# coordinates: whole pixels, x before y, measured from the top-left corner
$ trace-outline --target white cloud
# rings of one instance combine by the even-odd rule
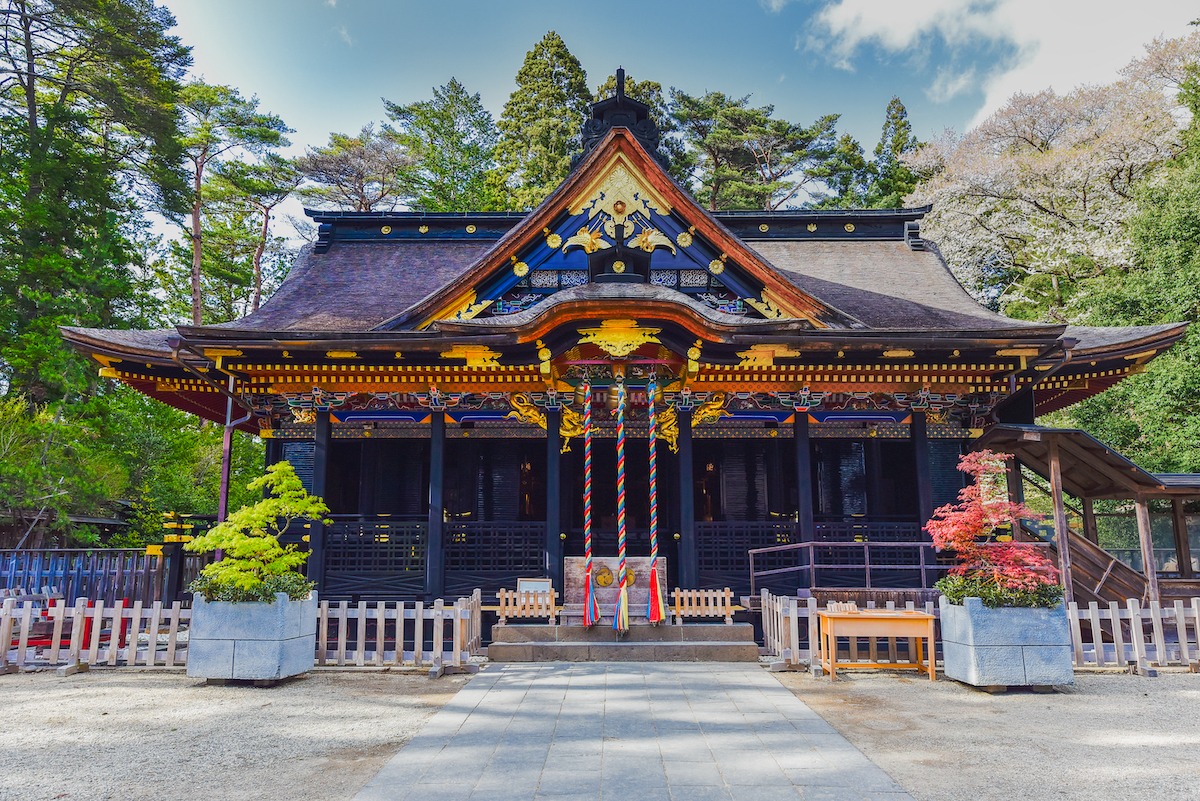
[[[784,7],[788,5],[791,0],[759,0],[760,6],[771,13],[779,13]]]
[[[806,49],[822,52],[837,66],[852,71],[863,50],[872,47],[892,55],[919,56],[929,50],[931,41],[942,41],[955,63],[976,61],[972,72],[956,76],[942,67],[927,92],[933,100],[945,100],[978,87],[985,96],[973,122],[978,122],[1001,106],[1015,92],[1035,92],[1050,87],[1062,93],[1084,83],[1105,83],[1116,79],[1119,70],[1144,51],[1144,45],[1159,36],[1175,37],[1188,33],[1188,23],[1198,15],[1192,0],[1139,0],[1135,9],[1124,0],[908,0],[894,3],[877,0],[829,0],[813,15],[813,24],[803,43]],[[977,59],[980,46],[1009,45],[1015,55],[1004,63],[982,64]]]
[[[335,31],[344,43],[349,46],[354,46],[354,40],[345,25],[339,25],[334,28]]]
[[[975,83],[975,68],[970,68],[963,70],[952,67],[940,67],[937,72],[933,81],[926,90],[925,94],[932,101],[936,103],[946,102],[971,88]]]
[[[332,9],[337,7],[338,0],[325,0],[325,4]]]

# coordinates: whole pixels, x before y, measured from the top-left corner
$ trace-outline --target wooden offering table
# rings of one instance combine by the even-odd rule
[[[924,670],[922,640],[928,640],[928,672],[930,680],[936,680],[935,616],[924,612],[905,610],[869,610],[837,611],[824,610],[818,612],[820,652],[820,666],[835,680],[837,667],[837,637],[880,637],[913,639],[916,643],[915,661],[903,662],[862,662],[842,663],[842,668],[888,668]]]

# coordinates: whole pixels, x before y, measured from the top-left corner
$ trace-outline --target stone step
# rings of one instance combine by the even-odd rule
[[[657,626],[634,625],[623,635],[613,631],[610,620],[587,629],[581,625],[509,624],[493,626],[491,631],[493,643],[670,643],[709,642],[754,643],[753,625],[746,623],[725,624],[721,623],[689,623],[682,625],[661,624]]]
[[[488,660],[494,662],[758,662],[759,650],[754,642],[716,642],[694,641],[669,643],[657,642],[626,642],[612,643],[584,642],[536,642],[514,643],[493,642],[488,648]]]

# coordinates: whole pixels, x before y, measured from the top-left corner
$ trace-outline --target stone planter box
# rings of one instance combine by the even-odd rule
[[[283,593],[277,594],[275,602],[206,602],[200,594],[194,595],[188,649],[187,676],[207,679],[276,680],[308,672],[313,668],[315,656],[315,639],[318,601],[314,591],[306,600],[292,601]]]
[[[985,606],[979,598],[965,597],[963,605],[952,604],[943,596],[940,601],[944,672],[947,677],[976,686],[1041,686],[1073,684],[1072,648],[1066,611],[1062,603],[1053,608],[1008,607],[991,609]]]

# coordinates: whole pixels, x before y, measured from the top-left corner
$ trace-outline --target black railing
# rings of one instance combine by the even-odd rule
[[[764,588],[790,594],[801,588],[826,587],[850,587],[872,589],[905,589],[928,588],[945,573],[950,565],[940,563],[931,543],[924,541],[902,542],[864,540],[836,542],[828,541],[798,543],[750,550],[748,555],[751,595]]]
[[[190,554],[168,545],[165,557],[147,552],[143,549],[72,549],[0,550],[0,590],[20,590],[31,595],[50,595],[71,604],[78,598],[105,601],[108,605],[122,599],[129,602],[140,601],[145,605],[161,600],[168,604],[177,599],[169,584],[171,554],[180,554],[182,574],[176,579],[180,589],[185,589],[209,560],[209,555]],[[191,597],[183,593],[178,599],[188,601]]]
[[[324,584],[321,589],[321,597],[329,601],[352,600],[390,600],[422,596],[424,591],[428,540],[426,523],[397,521],[384,517],[350,519],[335,519],[325,530],[325,547]]]
[[[445,592],[447,597],[467,596],[476,588],[482,589],[484,598],[494,598],[498,589],[515,587],[517,578],[546,576],[545,547],[546,522],[526,521],[477,522],[446,522],[445,579]]]

